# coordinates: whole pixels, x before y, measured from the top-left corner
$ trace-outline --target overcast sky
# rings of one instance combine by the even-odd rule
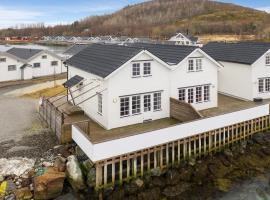
[[[44,22],[47,25],[63,24],[70,23],[76,20],[81,19],[87,16],[94,15],[99,15],[107,13],[111,13],[127,5],[142,2],[145,0],[75,0],[23,0],[0,0],[0,28],[4,28],[21,24]],[[256,8],[270,12],[270,0],[221,0],[224,2],[230,2],[235,3],[254,8]]]

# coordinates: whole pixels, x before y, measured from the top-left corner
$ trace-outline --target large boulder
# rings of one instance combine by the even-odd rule
[[[67,178],[72,187],[75,191],[83,190],[87,187],[86,186],[84,182],[83,174],[78,161],[76,157],[72,155],[67,158],[68,161],[66,165],[66,170]]]
[[[65,173],[57,171],[52,167],[45,169],[44,174],[37,176],[34,179],[34,198],[38,200],[39,199],[45,200],[48,199],[53,199],[61,195],[65,178]]]

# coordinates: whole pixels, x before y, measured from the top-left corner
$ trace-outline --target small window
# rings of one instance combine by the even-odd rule
[[[184,89],[179,89],[179,101],[184,102],[185,102],[185,94],[186,90]]]
[[[189,60],[188,63],[189,61],[188,70],[189,71],[194,71],[194,60]]]
[[[41,64],[39,63],[34,63],[33,66],[35,68],[40,68]]]
[[[42,55],[42,59],[47,59],[47,55]]]
[[[204,101],[210,101],[210,87],[211,86],[208,85],[204,86]]]
[[[270,65],[270,53],[266,55],[266,65]]]
[[[98,94],[97,97],[98,95],[98,113],[101,114],[102,114],[103,107],[102,106],[102,94]]]
[[[6,58],[0,58],[0,62],[6,62]]]
[[[158,93],[154,93],[154,97],[153,101],[154,107],[154,111],[162,110],[161,109],[161,94],[159,91]]]
[[[202,59],[196,59],[196,71],[201,71],[202,69]]]
[[[138,96],[132,96],[132,114],[139,114],[141,111],[141,98],[138,94]]]
[[[264,80],[263,79],[259,79],[258,84],[258,88],[259,92],[264,92]]]
[[[121,117],[128,116],[129,114],[129,105],[130,105],[129,101],[129,97],[122,97],[124,98],[120,98],[120,115]]]
[[[152,111],[151,110],[151,95],[150,94],[148,95],[144,95],[144,112]]]
[[[58,66],[58,61],[52,61],[51,64],[51,66]]]
[[[8,71],[16,71],[17,67],[16,69],[16,65],[9,65],[8,67]]]
[[[147,76],[151,75],[151,63],[144,63],[144,70],[143,71],[145,76]]]
[[[198,103],[202,102],[202,87],[196,87],[196,102]]]
[[[188,103],[193,103],[194,101],[194,89],[193,88],[189,88],[188,91]]]
[[[134,63],[132,66],[132,76],[135,77],[141,76],[140,75],[140,63]]]
[[[186,41],[186,44],[189,45],[191,43],[188,41]]]

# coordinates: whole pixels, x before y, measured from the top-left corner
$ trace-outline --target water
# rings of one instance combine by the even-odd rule
[[[53,46],[48,46],[36,44],[33,44],[29,43],[31,44],[27,44],[19,45],[21,44],[11,45],[0,45],[0,51],[6,51],[11,48],[13,47],[26,48],[39,49],[43,49],[51,51],[56,54],[60,55],[69,47],[67,46],[58,46],[54,45],[56,46],[51,45]]]

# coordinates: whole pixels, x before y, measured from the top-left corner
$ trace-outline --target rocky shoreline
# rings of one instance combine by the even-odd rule
[[[172,169],[167,170],[165,174],[155,171],[154,175],[132,180],[128,183],[112,188],[106,188],[98,193],[94,191],[95,177],[95,171],[92,164],[89,160],[83,161],[77,159],[74,155],[78,153],[75,145],[62,145],[56,146],[45,153],[43,158],[35,160],[28,170],[21,174],[13,175],[10,174],[5,176],[1,175],[1,161],[0,164],[0,199],[6,200],[21,199],[101,199],[117,200],[118,199],[151,200],[168,199],[186,199],[190,200],[195,199],[219,199],[231,189],[236,184],[260,175],[266,176],[270,170],[270,132],[255,134],[252,140],[242,141],[225,150],[214,155],[210,155],[200,160],[192,159]]]

